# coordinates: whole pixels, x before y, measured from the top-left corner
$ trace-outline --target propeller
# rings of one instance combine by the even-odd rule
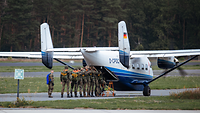
[[[178,67],[177,69],[179,72],[181,76],[185,77],[187,74],[187,73],[182,67]],[[177,59],[177,60],[181,58],[183,56],[179,56],[175,58]],[[177,66],[179,62],[177,62],[176,65]]]
[[[187,73],[182,67],[178,67],[177,70],[178,70],[180,75],[183,77],[184,77],[188,74]],[[166,72],[167,70],[166,68],[162,73]],[[164,78],[168,75],[167,74],[163,76],[165,77]],[[176,67],[178,64],[179,63],[176,63]]]
[[[177,68],[177,69],[179,72],[181,76],[185,77],[187,74],[187,72],[181,67]]]

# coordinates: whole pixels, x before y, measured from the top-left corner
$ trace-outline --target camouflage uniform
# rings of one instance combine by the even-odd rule
[[[78,74],[78,80],[77,78],[78,82],[79,90],[80,97],[83,97],[82,94],[83,80],[84,74],[84,70],[82,69]]]
[[[66,69],[62,71],[60,75],[60,80],[62,83],[61,97],[62,98],[63,98],[64,88],[65,90],[65,85],[67,85],[67,97],[69,97],[69,87],[72,79],[71,72],[68,71],[68,69]]]
[[[94,74],[95,74],[95,94],[96,96],[100,96],[100,92],[99,94],[100,90],[99,78],[98,74],[99,75],[98,71],[96,70]]]
[[[94,97],[93,93],[95,85],[95,74],[96,74],[94,70],[91,70],[90,75],[91,82],[90,86],[91,92],[90,92],[92,97]]]
[[[82,70],[82,74],[83,88],[83,96],[86,97],[86,93],[87,91],[86,87],[87,83],[86,70],[84,69]]]
[[[99,89],[97,92],[98,94],[102,94],[100,93],[103,92],[106,86],[106,82],[102,72],[100,70],[98,73],[98,77],[99,87],[98,85]]]
[[[89,68],[87,71],[86,69],[86,73],[87,85],[87,96],[90,97],[90,83],[91,81],[90,76],[91,70]]]
[[[72,78],[71,89],[70,94],[71,92],[71,97],[73,97],[72,92],[72,91],[74,87],[74,91],[75,97],[79,97],[77,95],[77,90],[78,86],[77,81],[78,72],[74,70],[72,73]]]
[[[48,92],[49,98],[53,98],[51,95],[53,91],[54,87],[53,88],[54,84],[54,80],[53,73],[49,74],[49,78],[48,76],[49,81],[48,88]]]

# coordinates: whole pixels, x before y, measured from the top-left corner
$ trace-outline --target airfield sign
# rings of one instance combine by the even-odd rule
[[[22,69],[15,69],[15,72],[14,79],[24,79],[24,70]]]
[[[19,101],[19,79],[24,79],[24,70],[22,69],[15,69],[15,72],[14,79],[18,79],[18,83],[17,92],[17,101]]]

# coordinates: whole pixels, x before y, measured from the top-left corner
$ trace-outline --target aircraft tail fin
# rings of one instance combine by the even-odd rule
[[[129,64],[130,48],[128,36],[126,25],[127,24],[123,21],[122,21],[118,23],[118,38],[119,54],[119,59],[123,66],[126,66],[124,67],[129,68]]]
[[[47,23],[43,23],[43,25],[42,23],[40,27],[41,37],[41,48],[42,58],[42,62],[47,68],[51,69],[53,67],[52,63],[53,65],[53,51],[48,51],[48,52],[45,50],[49,49],[53,49],[53,45],[50,32],[49,25]]]

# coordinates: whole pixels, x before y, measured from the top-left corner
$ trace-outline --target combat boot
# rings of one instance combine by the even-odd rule
[[[81,93],[80,96],[81,97],[83,97]]]
[[[78,93],[75,93],[75,97],[78,97],[77,94]]]
[[[61,98],[63,98],[63,94],[61,94]]]
[[[73,97],[72,92],[71,93],[71,97]]]
[[[84,97],[86,97],[86,94],[84,92]]]
[[[93,93],[91,93],[91,97],[94,97]]]
[[[67,94],[67,98],[70,98],[69,94]]]
[[[53,98],[53,95],[52,97],[50,92],[49,94],[49,98]]]

